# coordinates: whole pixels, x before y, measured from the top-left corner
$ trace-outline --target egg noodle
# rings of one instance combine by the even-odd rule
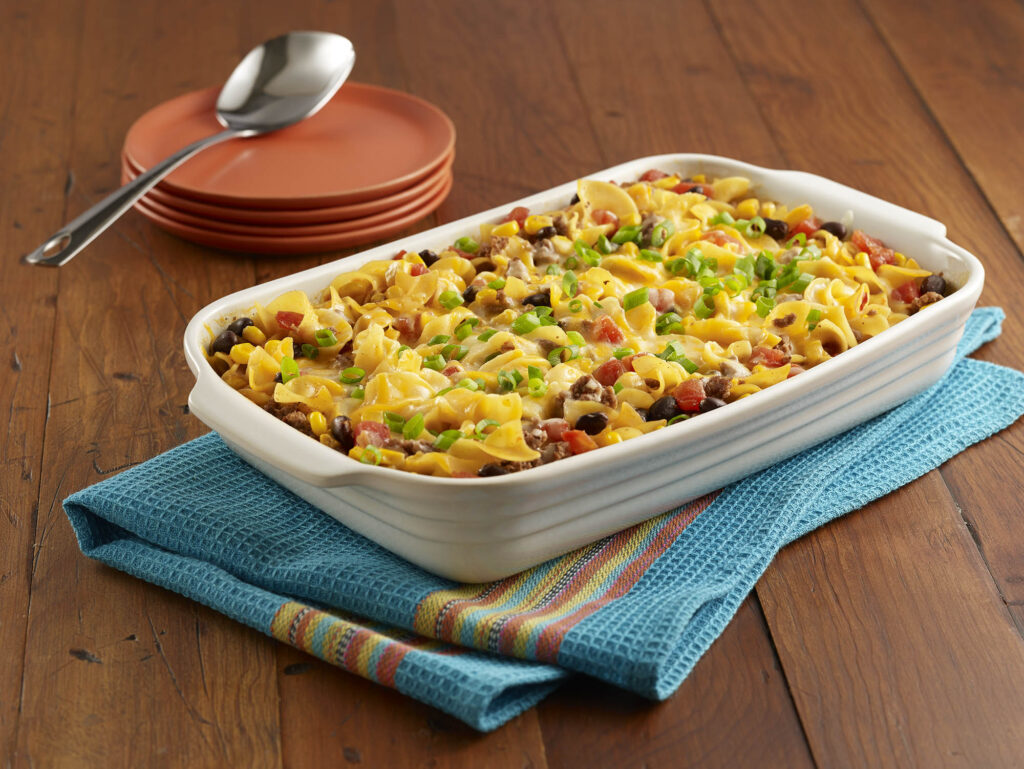
[[[880,333],[946,294],[945,280],[858,230],[849,235],[841,222],[821,222],[808,204],[791,208],[755,197],[748,178],[682,178],[653,170],[631,184],[581,179],[572,202],[561,210],[534,214],[518,207],[502,223],[482,225],[479,240],[466,236],[440,252],[405,253],[338,275],[318,298],[293,290],[235,320],[211,343],[208,358],[226,383],[289,424],[357,461],[436,476],[490,476],[516,471],[638,437],[738,400],[799,374]]]

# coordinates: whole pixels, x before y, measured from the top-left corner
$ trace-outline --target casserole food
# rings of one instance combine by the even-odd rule
[[[185,353],[198,382],[190,398],[192,410],[250,462],[342,522],[421,566],[456,579],[481,580],[504,576],[660,512],[792,454],[899,403],[935,382],[949,364],[964,324],[980,292],[984,273],[974,257],[945,239],[942,224],[807,173],[767,170],[712,156],[672,155],[642,159],[590,175],[600,179],[633,180],[652,167],[687,178],[702,173],[711,178],[748,177],[755,192],[793,206],[809,201],[822,219],[839,220],[852,210],[853,225],[914,256],[925,270],[942,274],[959,289],[933,307],[795,377],[682,424],[522,473],[486,478],[445,478],[420,476],[356,462],[282,424],[233,391],[205,361],[210,329],[218,335],[229,320],[292,289],[316,294],[340,273],[355,270],[372,261],[391,258],[398,251],[440,250],[461,237],[477,237],[480,223],[497,224],[514,205],[544,212],[562,207],[575,191],[573,183],[375,250],[227,297],[199,312],[186,330]]]

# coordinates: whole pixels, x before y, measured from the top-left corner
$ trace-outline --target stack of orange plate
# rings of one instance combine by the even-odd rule
[[[348,82],[318,114],[292,127],[260,137],[231,140],[207,149],[181,166],[136,204],[136,210],[158,226],[184,239],[220,249],[263,254],[295,254],[328,251],[386,239],[433,212],[451,190],[455,132],[450,119],[438,108],[418,98],[389,89]],[[122,153],[122,178],[126,182],[189,143],[222,130],[214,114],[218,90],[214,88],[171,99],[146,113],[129,129]]]

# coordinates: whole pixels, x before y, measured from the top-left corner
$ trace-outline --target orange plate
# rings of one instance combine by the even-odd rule
[[[158,186],[146,194],[146,200],[161,203],[180,212],[184,212],[199,216],[208,222],[215,221],[262,225],[309,225],[333,223],[355,219],[392,209],[405,203],[427,197],[440,180],[450,175],[455,153],[451,153],[438,169],[414,184],[391,195],[355,204],[299,210],[250,209],[212,204],[181,197]],[[122,184],[132,179],[141,172],[122,155]]]
[[[156,214],[181,224],[222,233],[250,236],[287,237],[301,237],[338,234],[359,231],[392,221],[419,210],[447,185],[451,183],[452,177],[450,173],[441,177],[418,198],[391,209],[368,216],[340,222],[309,225],[240,224],[212,219],[177,210],[158,201],[146,198],[147,208]],[[122,170],[122,183],[128,181],[127,170]]]
[[[361,230],[336,234],[299,237],[284,237],[250,236],[229,234],[183,224],[167,218],[151,210],[144,199],[135,204],[135,209],[152,222],[163,229],[186,240],[223,250],[256,254],[296,255],[331,251],[383,240],[397,233],[433,212],[446,198],[451,187],[450,178],[436,196],[425,202],[421,208],[397,219]]]
[[[435,171],[453,150],[456,130],[448,117],[436,107],[410,94],[349,81],[321,111],[305,121],[265,136],[231,140],[208,149],[186,162],[163,182],[164,188],[178,195],[207,202],[251,208],[298,209],[344,205],[371,200],[400,191]],[[177,97],[150,110],[137,120],[127,133],[123,152],[137,168],[147,169],[189,143],[222,130],[214,111],[219,88],[211,88]]]

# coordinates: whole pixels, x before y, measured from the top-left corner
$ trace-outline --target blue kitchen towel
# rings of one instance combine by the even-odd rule
[[[790,541],[917,478],[970,445],[1012,424],[1024,411],[1024,373],[963,357],[999,334],[1003,313],[996,307],[973,312],[951,371],[931,389],[872,421],[706,497],[505,580],[482,585],[463,585],[426,573],[338,523],[239,460],[215,434],[209,434],[70,496],[63,504],[85,555],[184,595],[332,663],[435,706],[482,730],[493,729],[538,702],[572,672],[585,673],[658,700],[671,695],[725,626],[780,548]],[[892,461],[892,446],[899,445],[900,462]]]

